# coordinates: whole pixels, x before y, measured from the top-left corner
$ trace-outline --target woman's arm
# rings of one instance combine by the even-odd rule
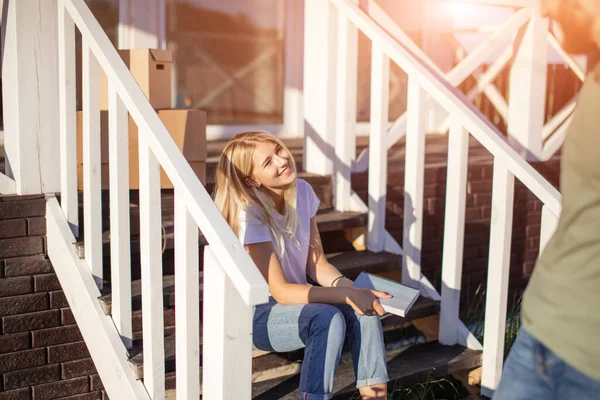
[[[337,268],[330,264],[325,256],[316,219],[317,218],[312,216],[310,226],[310,235],[309,250],[307,264],[307,274],[316,282],[323,287],[332,287],[332,282],[334,287],[338,288],[343,287],[352,287],[353,282],[349,279],[346,278],[336,279],[342,275]]]

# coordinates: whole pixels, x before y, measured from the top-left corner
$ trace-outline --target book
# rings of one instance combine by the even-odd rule
[[[352,287],[371,289],[386,292],[393,296],[391,299],[380,298],[378,299],[386,312],[405,317],[419,296],[420,292],[419,290],[385,278],[362,271],[355,281]]]

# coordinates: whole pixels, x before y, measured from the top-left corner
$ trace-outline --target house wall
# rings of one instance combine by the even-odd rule
[[[469,165],[466,205],[466,218],[461,299],[463,306],[473,299],[478,287],[485,288],[487,276],[489,245],[493,165],[491,160]],[[531,275],[538,255],[540,239],[541,211],[543,204],[520,181],[516,180],[510,270],[509,300],[523,291]],[[425,169],[422,263],[422,272],[440,292],[441,278],[444,226],[446,182],[446,173],[445,159],[437,163],[427,163]],[[390,163],[388,170],[386,228],[402,246],[402,237],[404,206],[404,168]],[[548,181],[558,188],[559,176],[559,160],[556,158],[546,162],[531,163]],[[366,172],[352,176],[352,187],[366,203],[368,178]]]
[[[67,397],[72,400],[98,400],[107,398],[86,347],[46,253],[45,199],[41,195],[0,197],[0,320],[1,324],[0,345],[0,400],[41,400]]]

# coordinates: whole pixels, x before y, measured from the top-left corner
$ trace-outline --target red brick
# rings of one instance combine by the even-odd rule
[[[103,390],[101,393],[102,393],[102,400],[109,400],[109,398],[106,392],[106,391]]]
[[[103,384],[98,374],[95,374],[90,376],[90,390],[92,391],[105,389],[104,388]]]
[[[19,352],[8,353],[0,355],[0,373],[39,366],[45,364],[46,358],[45,349],[32,349],[34,350],[17,351]]]
[[[35,235],[46,235],[46,221],[45,217],[39,217],[35,218],[29,218],[27,221],[27,231],[28,235],[34,236]]]
[[[32,387],[33,397],[34,400],[47,400],[70,396],[85,393],[89,391],[89,381],[88,377],[82,377],[69,380],[64,380],[40,385]]]
[[[5,260],[5,276],[8,277],[21,276],[39,274],[52,272],[52,266],[49,260],[42,255],[33,256],[14,258]]]
[[[8,238],[21,237],[26,236],[27,232],[26,219],[14,219],[12,220],[4,220],[0,221],[0,239]]]
[[[28,388],[23,388],[21,389],[13,390],[4,392],[0,392],[0,400],[31,400],[31,396],[30,389]]]
[[[89,359],[84,359],[62,363],[62,379],[69,379],[81,376],[97,374],[95,366],[92,359],[88,358]]]
[[[2,317],[3,333],[12,333],[21,332],[58,326],[60,323],[60,314],[59,310],[50,310],[45,311],[12,316]]]
[[[50,291],[61,290],[60,283],[55,273],[50,273],[52,274],[37,275],[33,277],[34,281],[34,286],[35,292],[46,292]]]
[[[84,341],[79,342],[64,344],[53,346],[47,347],[48,353],[48,363],[57,363],[85,358],[89,358],[90,356],[87,348]]]
[[[95,392],[82,394],[66,397],[61,398],[60,400],[101,400],[102,398],[102,392],[99,391]]]
[[[43,237],[33,236],[35,237],[28,237],[5,239],[0,240],[0,258],[22,257],[23,256],[43,254],[45,250]]]
[[[32,217],[45,216],[46,203],[44,198],[34,199],[36,200],[24,201],[4,201],[0,202],[0,219],[8,219]]]
[[[58,290],[60,291],[55,291],[49,292],[50,305],[49,303],[49,305],[51,309],[62,308],[70,307],[69,306],[68,302],[64,293],[62,290]]]
[[[22,277],[10,278],[6,278],[0,279],[0,297],[12,296],[31,293],[33,292],[33,287],[32,278],[28,276],[24,276]]]
[[[0,195],[0,201],[9,202],[14,202],[18,201],[22,202],[29,201],[36,199],[42,199],[44,198],[44,194],[32,194],[28,195]]]
[[[60,365],[48,365],[40,367],[21,370],[3,374],[3,379],[4,389],[13,389],[51,382],[58,381],[60,378]]]
[[[76,324],[74,317],[70,308],[65,308],[60,310],[61,324],[63,325],[67,325]]]
[[[471,182],[467,182],[467,193],[485,193],[483,194],[491,193],[492,187],[492,182],[490,181],[475,181]]]
[[[28,349],[32,346],[30,346],[29,332],[20,333],[9,335],[0,335],[0,353],[6,353],[15,352],[21,350]]]
[[[45,293],[38,293],[32,294],[6,297],[0,298],[0,315],[5,316],[39,311],[48,309],[48,295]]]
[[[66,343],[75,342],[83,340],[79,329],[77,325],[71,325],[32,331],[32,347],[34,348],[52,346]]]

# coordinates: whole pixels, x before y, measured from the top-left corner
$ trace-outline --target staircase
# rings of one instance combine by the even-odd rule
[[[481,365],[481,351],[467,349],[460,346],[441,346],[435,341],[430,342],[412,325],[411,321],[439,315],[440,302],[421,295],[405,319],[389,314],[381,317],[387,351],[388,370],[391,381],[389,387],[401,387],[466,369],[472,369]],[[356,250],[351,240],[353,232],[366,229],[367,217],[365,213],[335,211],[331,202],[333,191],[331,177],[300,173],[299,177],[310,183],[321,202],[317,220],[325,252],[329,261],[345,275],[354,280],[362,270],[400,280],[402,259],[400,255],[384,252],[375,253],[367,250]],[[167,398],[175,395],[176,386],[175,305],[173,194],[171,190],[163,190],[161,198],[163,233],[163,271],[162,282],[163,288],[165,365]],[[268,353],[256,350],[253,353],[252,370],[253,398],[262,399],[297,398],[298,382],[303,351],[284,353]],[[143,348],[139,234],[139,204],[136,193],[131,193],[131,215],[132,293],[133,343],[128,352],[130,365],[137,379],[144,379],[144,359]],[[345,353],[336,378],[334,388],[336,397],[351,396],[355,391],[353,370],[349,353]],[[103,254],[110,255],[109,204],[105,201],[103,209]],[[105,282],[99,300],[105,315],[112,315],[112,299],[110,282]],[[200,268],[200,317],[202,321],[202,306],[203,274]],[[103,276],[110,276],[110,257],[105,257]],[[85,252],[84,241],[76,243],[77,252],[83,260]],[[207,242],[200,231],[199,238],[199,251],[201,255]]]

